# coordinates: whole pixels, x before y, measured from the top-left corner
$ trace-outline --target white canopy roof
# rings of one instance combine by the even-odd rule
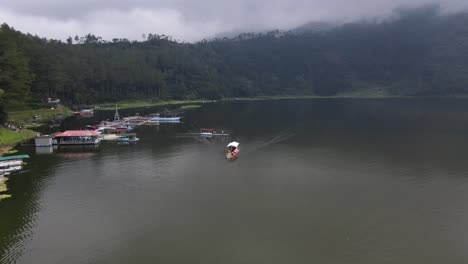
[[[229,143],[227,146],[228,147],[232,146],[237,148],[239,145],[239,143],[234,141],[234,142]]]

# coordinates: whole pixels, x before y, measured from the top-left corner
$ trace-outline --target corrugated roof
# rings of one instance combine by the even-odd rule
[[[71,130],[63,132],[55,134],[54,133],[54,137],[77,137],[94,136],[98,136],[101,134],[99,133],[94,131],[84,130]]]

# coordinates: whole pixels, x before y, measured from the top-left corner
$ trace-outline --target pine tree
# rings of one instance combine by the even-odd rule
[[[10,37],[9,33],[3,25],[0,31],[0,86],[5,92],[3,99],[5,104],[23,104],[29,97],[29,90],[32,77],[29,71],[28,64],[28,60],[22,53],[18,51],[17,45],[13,37]]]

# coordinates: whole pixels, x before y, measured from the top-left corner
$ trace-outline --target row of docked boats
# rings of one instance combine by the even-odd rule
[[[177,110],[173,111],[166,109],[160,113],[156,113],[145,116],[139,116],[139,113],[135,116],[125,117],[121,118],[116,105],[114,119],[113,121],[103,121],[101,126],[113,126],[113,127],[122,125],[127,126],[137,126],[147,124],[172,123],[180,123],[181,119],[180,115],[184,112],[178,111]],[[90,117],[94,115],[94,109],[83,109],[73,113],[75,116],[79,116]]]
[[[18,171],[22,169],[24,164],[24,159],[26,159],[30,157],[27,155],[13,155],[15,156],[0,157],[0,177],[2,177],[8,175],[13,172]]]
[[[178,112],[170,111],[166,109],[162,114],[158,113],[140,117],[138,113],[134,116],[126,117],[121,118],[117,108],[116,107],[113,121],[103,121],[97,125],[88,125],[78,130],[70,130],[49,135],[36,137],[35,145],[39,147],[49,147],[53,145],[97,145],[102,141],[113,141],[129,143],[140,141],[135,132],[133,131],[134,127],[144,125],[158,125],[161,123],[180,123],[181,118]],[[81,116],[93,115],[94,111],[91,109],[84,109],[74,114]]]

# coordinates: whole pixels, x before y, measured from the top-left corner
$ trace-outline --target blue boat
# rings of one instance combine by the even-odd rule
[[[137,136],[132,134],[126,134],[128,135],[123,135],[117,138],[118,143],[119,142],[123,142],[132,143],[139,141],[139,138],[135,137]]]
[[[150,121],[155,122],[180,122],[181,117],[160,117],[156,116],[158,117],[154,117],[150,119]]]

